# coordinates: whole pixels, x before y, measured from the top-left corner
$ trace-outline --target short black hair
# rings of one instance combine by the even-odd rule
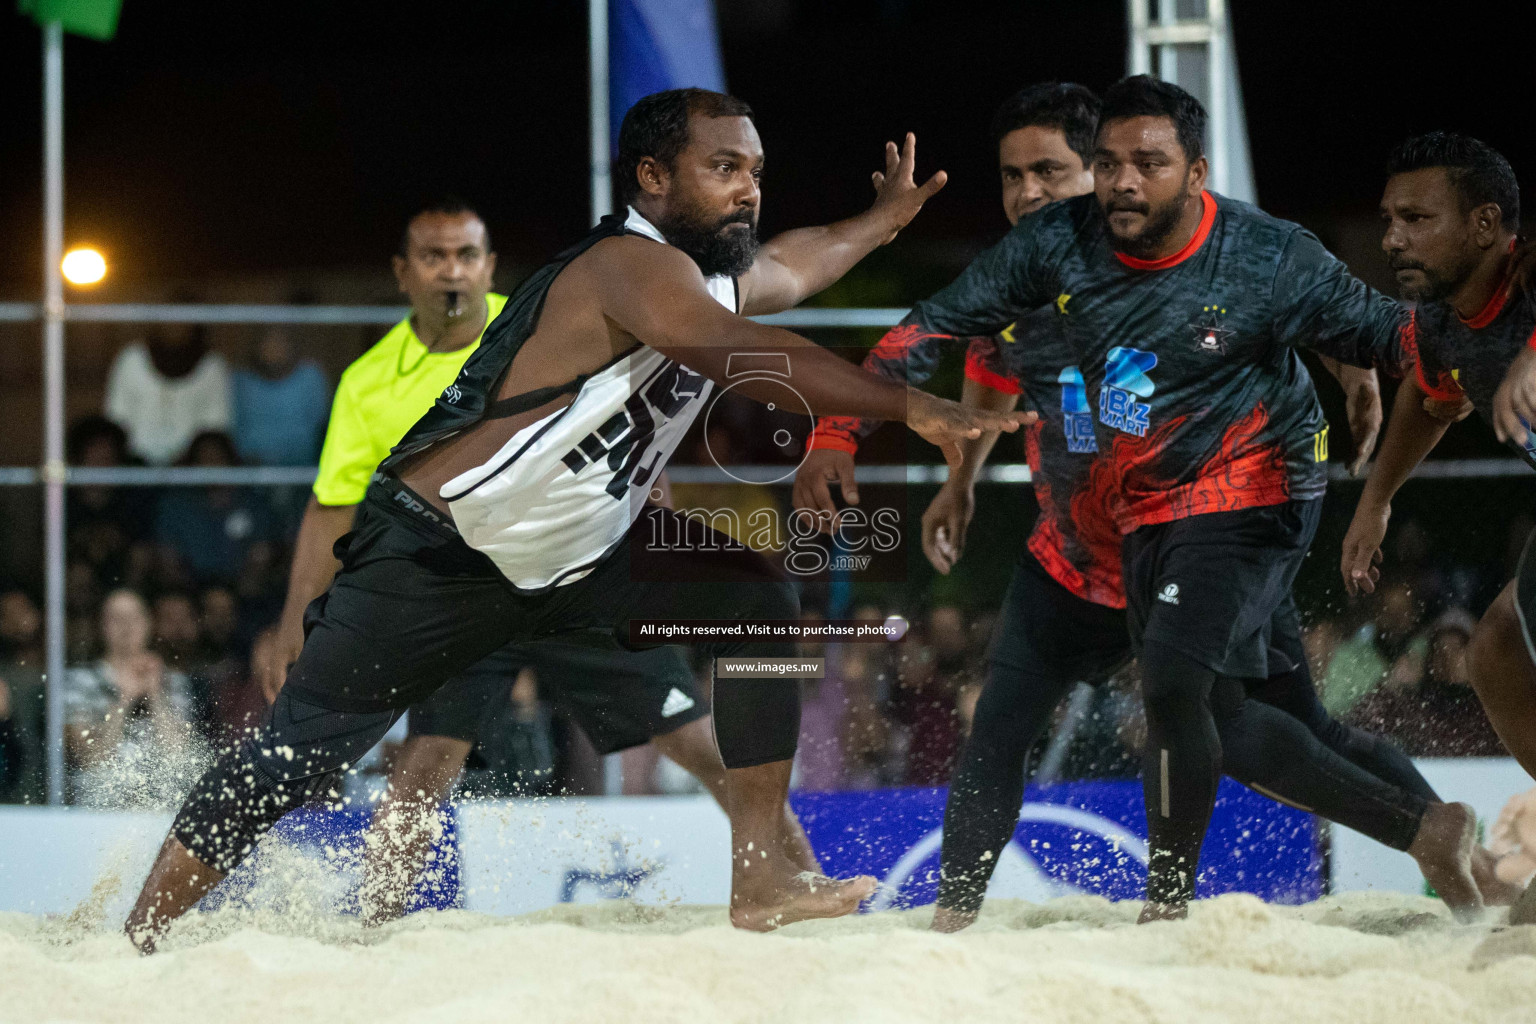
[[[1517,229],[1520,223],[1519,184],[1510,164],[1502,154],[1481,140],[1458,133],[1435,131],[1407,138],[1392,151],[1387,163],[1387,176],[1435,167],[1444,168],[1459,194],[1464,213],[1487,203],[1497,203],[1501,212],[1501,224],[1508,229]]]
[[[99,440],[105,440],[112,446],[114,465],[127,464],[129,453],[129,445],[126,431],[121,425],[99,414],[90,414],[77,419],[70,425],[66,437],[66,457],[73,466],[80,464],[86,449]]]
[[[1085,167],[1090,161],[1100,113],[1100,101],[1092,91],[1076,83],[1048,82],[1026,87],[1007,99],[997,110],[992,123],[992,138],[995,145],[1014,130],[1034,126],[1057,129],[1062,132],[1068,145],[1082,160]]]
[[[640,190],[636,172],[641,159],[648,156],[669,169],[687,145],[689,118],[692,114],[713,118],[724,117],[754,117],[751,108],[737,97],[699,88],[684,88],[653,93],[638,100],[624,116],[620,130],[615,171],[620,183],[621,196],[626,204],[632,202]]]
[[[1180,86],[1145,75],[1138,75],[1122,79],[1111,86],[1103,96],[1099,120],[1100,128],[1114,120],[1144,116],[1168,118],[1174,126],[1178,140],[1188,160],[1192,162],[1204,155],[1207,113],[1200,101]]]
[[[448,193],[421,203],[406,220],[399,244],[398,255],[403,258],[409,256],[410,234],[410,225],[418,218],[427,214],[439,214],[451,216],[468,215],[484,223],[484,219],[475,207],[456,195]],[[487,227],[487,249],[490,243]]]

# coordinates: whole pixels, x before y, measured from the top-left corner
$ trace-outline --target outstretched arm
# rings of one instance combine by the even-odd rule
[[[1390,517],[1392,499],[1417,466],[1439,441],[1448,427],[1448,421],[1431,414],[1426,407],[1427,396],[1411,376],[1400,386],[1386,434],[1343,544],[1341,572],[1348,593],[1373,592],[1382,559],[1381,547]]]
[[[873,205],[862,214],[832,224],[783,232],[765,243],[752,268],[740,277],[742,315],[761,315],[789,309],[836,282],[873,249],[890,241],[914,218],[926,200],[942,188],[948,176],[940,170],[920,186],[915,183],[915,135],[908,133],[899,152],[895,143],[886,143],[885,170],[874,174],[877,197]]]
[[[618,238],[602,243],[592,251],[601,264],[594,275],[605,317],[631,336],[715,382],[731,383],[743,396],[767,403],[782,398],[782,381],[760,376],[730,382],[732,355],[772,356],[788,370],[789,384],[804,399],[813,415],[848,415],[903,421],[958,463],[957,441],[980,436],[983,430],[1013,430],[1027,419],[1023,414],[1000,415],[969,411],[901,384],[872,375],[802,337],[731,314],[708,293],[704,280],[693,260],[681,251],[637,238]]]
[[[1351,366],[1326,355],[1319,355],[1321,363],[1338,381],[1345,395],[1348,420],[1356,454],[1347,467],[1351,476],[1357,476],[1374,451],[1382,423],[1383,415],[1379,381],[1375,370]]]

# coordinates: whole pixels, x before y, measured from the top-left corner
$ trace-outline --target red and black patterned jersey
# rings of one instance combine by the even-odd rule
[[[1397,302],[1354,279],[1310,232],[1243,203],[1205,192],[1203,218],[1186,247],[1156,262],[1136,259],[1112,250],[1100,206],[1093,195],[1061,201],[1021,221],[1002,241],[977,258],[954,283],[915,307],[905,323],[919,331],[966,336],[989,335],[1035,310],[1052,310],[1081,367],[1100,452],[1090,471],[1090,490],[1110,507],[1121,532],[1200,514],[1320,497],[1326,486],[1327,428],[1311,379],[1294,349],[1302,345],[1356,366],[1401,366],[1400,329],[1409,315]]]
[[[1038,412],[1041,420],[1026,430],[1025,448],[1039,510],[1028,544],[1029,549],[1053,578],[1078,597],[1113,608],[1125,607],[1121,574],[1119,530],[1102,501],[1095,501],[1086,484],[1097,448],[1087,396],[1073,350],[1060,333],[1055,309],[1033,311],[995,336],[969,339],[966,362],[966,376],[997,390],[1023,396],[1028,407]],[[865,358],[863,368],[887,377],[919,385],[932,376],[945,348],[962,340],[909,325],[891,330]],[[851,451],[879,422],[845,417],[824,417],[819,420],[809,446]]]
[[[1504,284],[1500,285],[1486,307],[1469,321],[1461,318],[1449,304],[1442,302],[1425,303],[1415,311],[1409,329],[1404,332],[1405,357],[1411,364],[1421,389],[1430,396],[1447,401],[1470,400],[1480,416],[1492,425],[1493,397],[1512,362],[1527,345],[1536,344],[1536,301],[1525,292],[1506,301]],[[1530,464],[1536,467],[1536,435],[1528,434],[1524,445],[1510,445]]]

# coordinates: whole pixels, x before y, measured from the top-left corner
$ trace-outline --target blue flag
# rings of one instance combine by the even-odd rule
[[[610,141],[615,152],[622,118],[636,101],[651,93],[675,88],[696,87],[724,92],[725,84],[712,0],[609,0],[609,51]]]

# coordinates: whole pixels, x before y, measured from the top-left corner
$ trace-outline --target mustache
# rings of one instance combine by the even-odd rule
[[[1411,270],[1426,271],[1427,269],[1423,264],[1417,261],[1393,255],[1389,259],[1389,265],[1394,272],[1405,270]]]
[[[1137,201],[1129,198],[1109,200],[1105,208],[1107,212],[1133,212],[1141,214],[1150,214],[1150,203]]]
[[[754,210],[744,209],[739,212],[723,218],[716,225],[716,232],[721,231],[732,224],[741,223],[755,229],[756,223],[756,216]]]

